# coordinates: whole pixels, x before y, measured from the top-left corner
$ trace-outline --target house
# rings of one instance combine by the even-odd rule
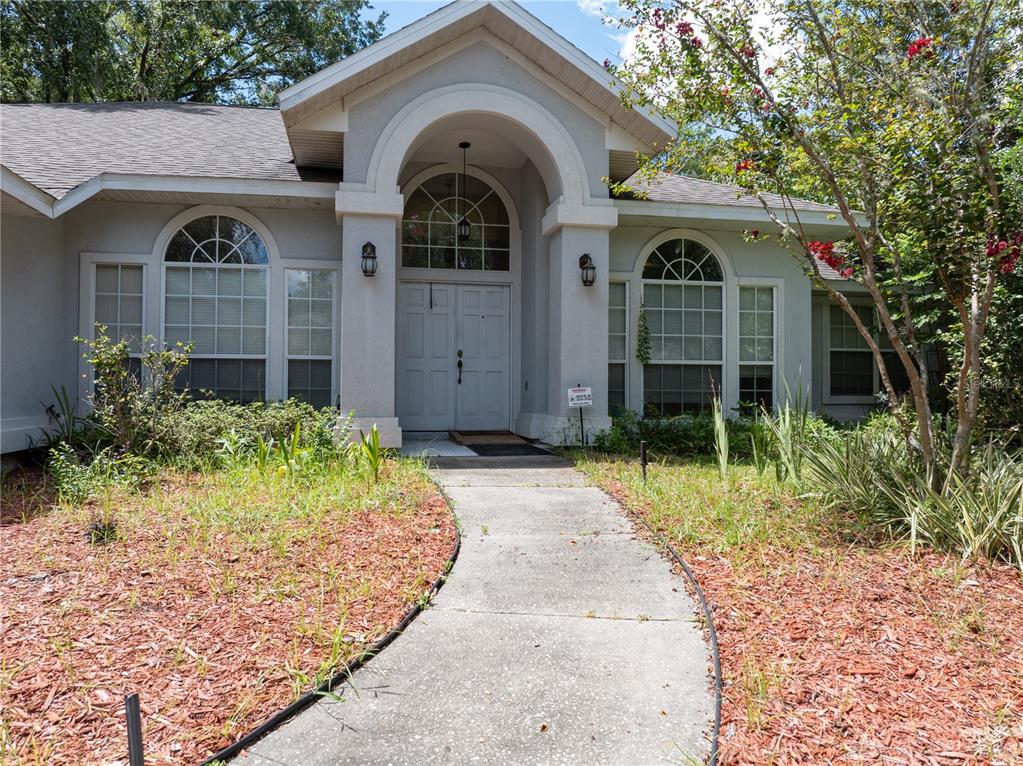
[[[611,199],[605,179],[624,180],[636,172],[636,154],[653,152],[674,134],[674,126],[655,113],[624,107],[605,69],[512,2],[453,3],[281,92],[279,110],[183,103],[9,104],[2,106],[2,450],[21,450],[47,426],[52,385],[86,398],[93,384],[74,335],[91,335],[97,323],[138,350],[143,335],[195,344],[185,384],[240,401],[293,397],[354,411],[357,428],[378,424],[384,445],[400,446],[403,431],[505,430],[558,443],[578,438],[578,411],[568,407],[569,387],[593,388],[583,425],[592,433],[609,425],[619,407],[668,415],[706,407],[717,390],[729,409],[741,401],[775,402],[788,387],[810,386],[815,409],[841,417],[857,416],[873,402],[878,380],[869,352],[843,314],[818,295],[796,261],[776,243],[748,243],[743,231],[768,224],[760,204],[726,186],[666,174],[629,199]],[[798,202],[799,218],[820,240],[841,237],[845,228],[826,205]],[[651,357],[645,365],[635,355],[641,305],[651,334]]]

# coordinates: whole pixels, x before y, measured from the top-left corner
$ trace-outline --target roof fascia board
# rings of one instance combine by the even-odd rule
[[[681,204],[655,201],[615,200],[614,203],[622,217],[648,217],[684,219],[701,218],[715,220],[743,222],[770,222],[771,220],[766,211],[759,207],[715,204]],[[800,222],[807,225],[829,227],[845,230],[849,228],[845,221],[831,213],[820,211],[798,211]]]
[[[361,50],[290,86],[278,93],[281,112],[285,111],[329,88],[334,82],[364,68],[370,67],[405,47],[407,43],[430,34],[473,13],[483,10],[485,6],[469,2],[453,2],[445,6]]]
[[[515,2],[493,4],[492,7],[519,24],[551,48],[559,53],[584,73],[613,92],[620,98],[623,89],[613,80],[609,81],[609,74],[601,65],[529,13]],[[662,116],[644,107],[636,106],[634,110],[669,136],[677,135],[677,126]]]
[[[54,210],[55,198],[51,195],[36,186],[5,166],[0,166],[0,188],[19,201],[48,218],[56,217]]]
[[[332,200],[338,184],[326,182],[305,182],[250,179],[211,178],[183,176],[102,173],[85,182],[54,203],[52,217],[58,217],[105,190],[166,192],[185,193],[209,193],[229,195],[270,196]]]

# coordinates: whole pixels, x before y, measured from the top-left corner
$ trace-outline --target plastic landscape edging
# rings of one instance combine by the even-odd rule
[[[641,513],[634,513],[655,538],[660,540],[691,582],[703,608],[704,618],[707,622],[707,634],[710,639],[710,650],[711,660],[714,666],[714,726],[711,730],[710,743],[710,755],[707,759],[708,766],[717,766],[718,740],[721,734],[721,699],[724,683],[721,677],[721,657],[717,644],[717,632],[714,628],[714,616],[704,593],[696,576],[679,553],[666,537],[655,529]]]
[[[712,611],[704,593],[696,577],[685,561],[664,535],[655,529],[641,513],[631,512],[635,517],[639,519],[650,533],[663,544],[675,561],[680,565],[693,587],[701,604],[707,626],[714,673],[715,701],[714,720],[711,736],[711,751],[707,760],[708,766],[716,766],[718,762],[723,690],[723,681],[717,635],[713,621]]]
[[[242,750],[254,744],[282,724],[351,678],[352,674],[367,663],[401,634],[422,611],[421,600],[417,602],[408,610],[400,622],[318,687],[306,693],[231,744],[201,762],[199,766],[210,766],[215,763],[227,761],[239,755]],[[461,530],[449,498],[442,490],[438,488],[455,523],[456,536],[452,552],[445,565],[445,571],[437,577],[426,594],[431,600],[444,584],[460,552]]]

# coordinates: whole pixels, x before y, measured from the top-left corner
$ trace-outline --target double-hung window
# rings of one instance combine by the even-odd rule
[[[775,362],[776,349],[775,342],[775,288],[771,286],[743,285],[738,288],[738,345],[739,367],[739,401],[743,404],[772,409],[774,400]]]
[[[191,359],[178,384],[199,396],[208,393],[220,398],[246,402],[266,399],[267,359],[267,308],[269,261],[266,246],[259,234],[242,221],[222,215],[210,215],[191,220],[171,237],[164,255],[164,339],[166,343],[193,343]]]
[[[611,282],[609,287],[608,386],[608,410],[610,415],[617,415],[627,408],[627,372],[628,336],[627,329],[628,325],[627,284],[623,282]]]
[[[714,395],[720,395],[724,355],[723,340],[724,280],[720,263],[707,247],[693,240],[676,239],[662,244],[651,253],[643,268],[643,308],[650,333],[651,347],[650,362],[644,366],[644,412],[648,415],[668,416],[709,410]]]
[[[334,336],[333,331],[336,270],[330,269],[290,269],[286,270],[287,294],[287,396],[303,400],[316,407],[330,406],[332,393]]]
[[[144,287],[145,265],[137,263],[105,263],[97,262],[89,265],[94,269],[92,282],[93,288],[92,305],[93,337],[99,336],[99,328],[105,328],[105,336],[115,342],[125,341],[129,356],[128,367],[136,376],[141,375],[141,359],[144,319]]]
[[[870,347],[851,318],[840,306],[830,305],[828,317],[828,392],[830,397],[851,400],[871,400],[875,391],[875,365]],[[862,323],[869,328],[873,326],[873,310],[866,306],[853,307]]]

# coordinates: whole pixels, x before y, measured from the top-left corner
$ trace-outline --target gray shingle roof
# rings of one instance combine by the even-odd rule
[[[3,104],[0,108],[0,163],[58,199],[101,172],[269,180],[324,180],[322,175],[298,170],[291,161],[292,154],[279,110],[186,103],[148,102],[125,102],[90,104]]]
[[[739,187],[702,180],[691,177],[660,172],[651,180],[641,178],[637,172],[625,182],[638,194],[630,193],[624,194],[620,198],[679,204],[712,204],[762,208],[760,201],[748,195],[744,195]],[[793,199],[793,205],[797,211],[838,213],[838,208],[806,200]],[[818,263],[822,277],[828,280],[843,280],[839,272],[822,262]],[[768,203],[782,208],[782,197],[774,194],[764,194]]]
[[[691,177],[660,172],[650,181],[635,174],[626,180],[626,184],[639,194],[622,195],[627,199],[645,199],[649,201],[682,204],[711,204],[761,208],[761,203],[756,198],[743,194],[739,187],[699,179]],[[837,209],[831,206],[806,200],[793,200],[795,209],[800,210],[833,213],[838,213]],[[774,194],[764,194],[768,202],[781,208],[783,198]]]

